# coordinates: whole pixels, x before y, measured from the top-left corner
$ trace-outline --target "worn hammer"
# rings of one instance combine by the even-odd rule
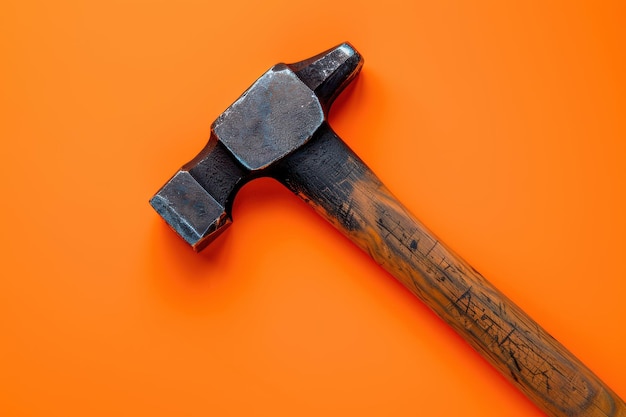
[[[626,404],[564,347],[468,264],[448,248],[400,204],[375,175],[335,133],[327,123],[327,116],[334,99],[358,75],[363,63],[362,56],[350,45],[345,43],[308,59],[292,64],[276,64],[264,74],[212,123],[208,144],[195,158],[185,165],[159,190],[149,202],[175,231],[197,251],[201,250],[230,224],[232,205],[236,192],[249,180],[263,176],[275,178],[295,193],[380,264],[454,329],[509,380],[550,416],[626,416]]]

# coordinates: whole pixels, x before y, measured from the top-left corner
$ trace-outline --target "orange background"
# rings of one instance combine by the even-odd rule
[[[0,249],[0,416],[344,416],[471,416],[533,416],[542,414],[409,293],[289,192],[269,179],[247,184],[235,201],[233,226],[202,254],[194,254],[149,207],[147,200],[183,164],[204,147],[212,120],[272,64],[301,60],[347,39],[366,57],[362,75],[336,104],[331,119],[333,127],[418,217],[577,355],[618,393],[626,399],[626,219],[626,72],[625,2],[575,2],[371,1],[262,2],[154,1],[4,1],[0,7],[0,122],[2,191]]]

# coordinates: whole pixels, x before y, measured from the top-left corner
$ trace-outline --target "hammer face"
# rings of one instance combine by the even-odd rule
[[[268,166],[295,150],[308,141],[324,121],[325,117],[321,104],[314,92],[301,81],[290,68],[283,64],[278,64],[270,69],[262,76],[214,122],[212,128],[215,134],[243,166],[250,170],[258,170]]]
[[[150,201],[151,205],[167,222],[194,250],[199,251],[230,224],[230,219],[224,207],[196,181],[188,171],[181,170],[174,175]]]

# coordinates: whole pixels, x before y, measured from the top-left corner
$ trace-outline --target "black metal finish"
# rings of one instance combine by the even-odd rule
[[[275,166],[315,137],[325,123],[332,102],[360,71],[363,61],[359,53],[347,42],[308,59],[294,64],[277,64],[260,77],[248,90],[217,118],[211,127],[211,134],[208,144],[193,160],[183,166],[151,199],[150,203],[174,230],[197,251],[201,250],[226,228],[232,222],[231,209],[233,199],[238,189],[250,179],[262,176],[273,176]]]

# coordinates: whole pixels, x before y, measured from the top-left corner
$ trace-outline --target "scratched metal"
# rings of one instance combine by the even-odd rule
[[[183,166],[151,199],[150,203],[170,226],[198,252],[205,247],[232,223],[232,203],[237,190],[248,181],[259,176],[271,176],[274,164],[299,148],[313,137],[325,121],[332,102],[357,74],[364,61],[351,45],[344,43],[306,60],[293,64],[277,64],[264,74],[212,123],[210,138],[205,148],[191,161]]]

